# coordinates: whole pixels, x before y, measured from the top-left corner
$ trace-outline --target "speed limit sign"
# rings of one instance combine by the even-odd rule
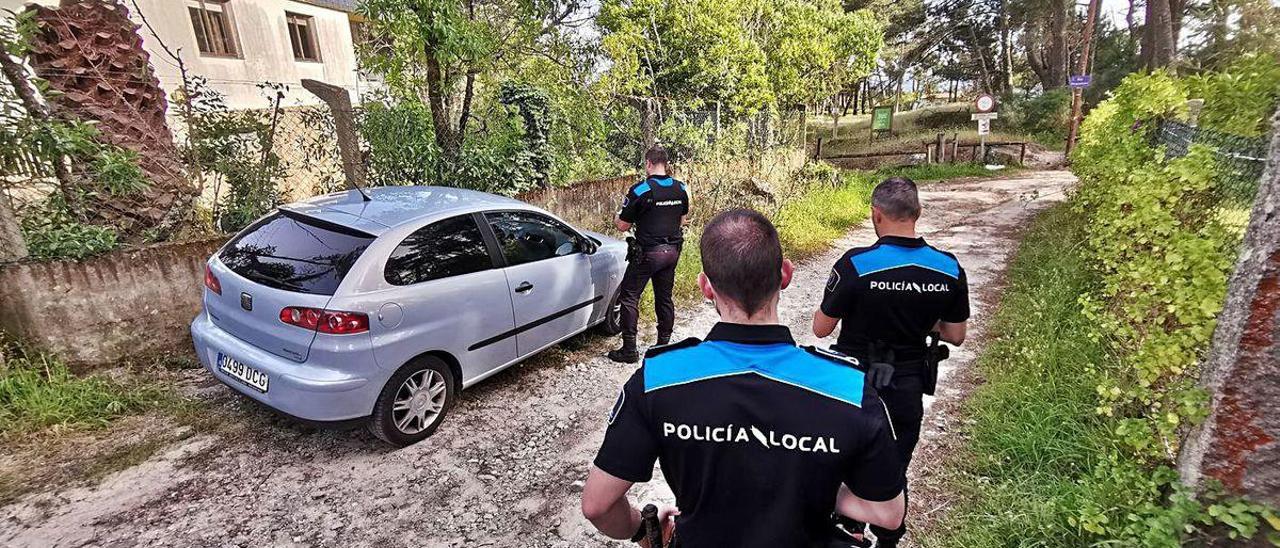
[[[975,101],[975,105],[977,112],[984,113],[993,111],[996,106],[996,100],[992,95],[984,93],[978,96]]]

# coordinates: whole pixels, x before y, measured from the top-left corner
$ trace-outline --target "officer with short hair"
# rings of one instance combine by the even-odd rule
[[[675,495],[678,509],[666,508],[660,513],[669,537],[674,515],[674,544],[683,548],[732,547],[828,546],[832,512],[888,527],[899,526],[904,510],[903,479],[886,410],[854,360],[829,351],[798,347],[776,313],[780,291],[792,280],[793,264],[783,259],[777,231],[767,219],[755,211],[740,209],[720,213],[705,228],[700,241],[703,271],[698,280],[704,296],[713,301],[721,319],[703,341],[693,338],[663,347],[650,348],[641,367],[624,386],[610,414],[604,440],[584,487],[581,506],[585,516],[607,537],[640,541],[645,536],[640,514],[625,495],[633,483],[650,481],[656,459]]]
[[[675,310],[672,295],[676,269],[683,242],[682,227],[686,222],[690,201],[686,184],[671,177],[668,153],[664,148],[655,145],[645,153],[646,178],[632,186],[625,195],[615,223],[618,230],[625,232],[635,227],[635,242],[641,247],[638,256],[630,258],[620,288],[620,305],[622,309],[622,347],[607,353],[610,360],[626,363],[636,363],[640,358],[636,344],[639,300],[646,284],[652,279],[657,323],[657,345],[669,344],[674,324]]]
[[[872,192],[872,221],[879,239],[873,246],[850,249],[834,264],[820,308],[813,315],[813,333],[825,338],[841,323],[841,330],[834,349],[868,363],[868,378],[886,404],[897,436],[897,444],[904,477],[919,437],[923,413],[923,394],[932,395],[937,371],[938,339],[957,345],[963,342],[970,313],[966,275],[955,256],[928,245],[915,231],[921,208],[916,184],[906,177],[892,177],[880,183]],[[880,547],[895,547],[905,532],[905,524],[894,530],[871,526]],[[853,533],[861,535],[861,524],[847,524]]]

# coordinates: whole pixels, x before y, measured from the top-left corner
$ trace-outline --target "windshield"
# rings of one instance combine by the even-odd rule
[[[219,258],[230,270],[257,283],[278,289],[311,294],[332,295],[351,267],[375,237],[366,233],[293,213],[278,211],[247,229],[224,249]]]

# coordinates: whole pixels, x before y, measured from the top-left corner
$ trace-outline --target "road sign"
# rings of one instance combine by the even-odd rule
[[[983,136],[990,134],[990,119],[983,118],[985,119],[978,119],[978,135]]]
[[[1091,75],[1071,75],[1069,78],[1069,86],[1072,88],[1086,88],[1090,86],[1091,82]]]
[[[871,131],[891,131],[893,114],[893,107],[889,106],[878,106],[873,108]]]
[[[971,113],[971,120],[990,120],[998,118],[998,113],[994,112],[985,112],[981,113]]]
[[[996,100],[992,95],[984,93],[978,96],[975,101],[976,110],[981,113],[991,112],[996,108]]]

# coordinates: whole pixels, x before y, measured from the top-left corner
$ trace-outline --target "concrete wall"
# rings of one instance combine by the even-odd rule
[[[189,343],[188,325],[200,309],[205,261],[225,241],[224,236],[200,241],[159,245],[111,253],[84,261],[34,262],[13,263],[0,266],[0,330],[55,352],[75,365],[89,367],[110,365],[123,358],[149,355],[172,350],[185,350]]]
[[[256,86],[264,81],[289,85],[283,104],[289,106],[320,104],[319,100],[300,86],[303,78],[316,79],[348,89],[356,100],[360,91],[367,91],[371,84],[361,82],[358,73],[348,13],[295,0],[229,0],[225,5],[231,13],[241,52],[239,58],[224,58],[200,53],[187,9],[188,5],[197,5],[197,0],[137,0],[137,5],[165,44],[174,51],[180,51],[189,73],[207,78],[212,88],[226,95],[227,106],[234,109],[267,108],[271,103]],[[299,61],[294,58],[285,19],[285,11],[313,17],[320,62]],[[182,83],[179,70],[145,27],[138,30],[151,57],[151,63],[164,89],[170,94]],[[58,5],[58,0],[0,0],[0,8],[18,11],[26,4]],[[135,22],[141,22],[129,0],[123,0]]]

